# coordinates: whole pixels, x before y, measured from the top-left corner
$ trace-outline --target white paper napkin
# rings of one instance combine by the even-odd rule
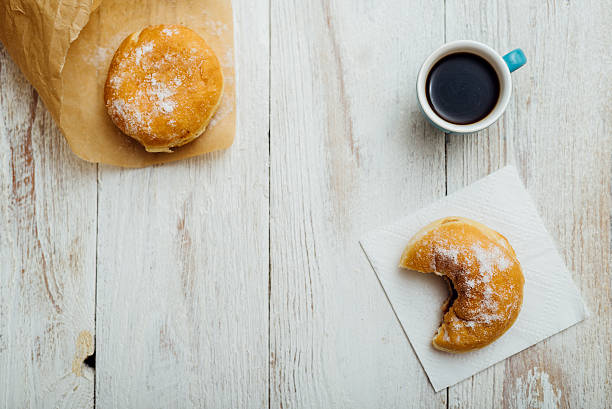
[[[530,346],[583,320],[589,314],[569,272],[537,213],[534,203],[523,186],[514,167],[506,167],[460,191],[448,196],[425,208],[388,226],[371,231],[360,241],[361,245],[377,275],[394,311],[411,343],[436,392],[460,381]],[[442,319],[441,305],[449,294],[443,279],[432,274],[424,274],[398,268],[399,259],[405,246],[414,233],[432,221],[447,216],[464,216],[483,223],[505,236],[513,247],[521,264],[525,278],[523,307],[515,324],[501,338],[481,350],[460,354],[452,354],[439,351],[433,347],[431,341]]]

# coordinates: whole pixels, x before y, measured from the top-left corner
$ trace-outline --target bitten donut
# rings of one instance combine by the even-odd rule
[[[203,133],[220,104],[224,85],[222,72],[218,59],[204,40],[192,30],[178,25],[158,25],[145,28],[128,36],[121,44],[112,59],[104,89],[104,99],[108,114],[117,127],[124,133],[140,142],[148,152],[172,152],[171,148],[181,146],[193,140]]]
[[[451,291],[449,298],[442,307],[445,312],[442,323],[432,341],[434,347],[443,351],[457,353],[478,349],[490,344],[501,336],[513,325],[519,314],[522,304],[524,279],[521,267],[514,251],[504,236],[484,225],[466,218],[456,217],[448,217],[433,222],[422,229],[410,240],[401,257],[400,267],[424,273],[433,273],[446,277]]]

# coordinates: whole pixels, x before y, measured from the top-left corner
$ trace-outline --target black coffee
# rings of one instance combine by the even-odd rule
[[[428,102],[437,115],[449,122],[462,125],[475,123],[487,116],[493,109],[497,103],[500,93],[500,85],[498,77],[494,69],[486,60],[479,56],[471,53],[463,52],[448,55],[436,63],[430,71],[426,83],[426,91]]]

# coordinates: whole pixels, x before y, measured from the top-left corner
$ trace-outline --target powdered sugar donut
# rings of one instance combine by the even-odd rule
[[[121,44],[112,59],[104,89],[104,99],[108,114],[122,132],[138,141],[150,152],[172,152],[171,148],[181,146],[195,139],[203,133],[218,107],[223,93],[223,76],[218,59],[204,40],[192,30],[178,25],[160,25],[147,27],[127,37]]]
[[[514,251],[505,237],[484,225],[469,219],[458,217],[449,217],[435,221],[421,229],[409,242],[401,257],[400,267],[444,276],[448,279],[451,295],[442,307],[445,312],[442,323],[432,342],[437,349],[449,352],[464,352],[484,347],[503,335],[513,324],[517,318],[522,305],[524,279],[521,267]]]

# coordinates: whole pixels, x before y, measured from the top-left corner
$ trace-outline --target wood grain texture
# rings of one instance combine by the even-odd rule
[[[446,32],[448,41],[467,38],[485,42],[502,53],[521,46],[527,55],[528,65],[513,74],[514,93],[506,114],[499,123],[475,136],[448,136],[447,153],[449,194],[508,163],[516,165],[543,218],[545,225],[558,240],[559,247],[593,315],[589,319],[449,389],[449,407],[456,408],[504,406],[509,408],[606,407],[612,398],[612,388],[608,379],[612,369],[612,352],[608,341],[612,336],[610,260],[610,189],[612,142],[612,78],[610,74],[612,26],[609,17],[610,3],[590,1],[577,3],[568,1],[529,2],[481,1],[477,2],[446,2]]]
[[[272,2],[271,13],[271,305],[271,391],[271,408],[367,408],[446,407],[446,393],[435,394],[398,323],[369,264],[359,247],[358,239],[364,233],[424,205],[444,194],[444,135],[425,123],[417,108],[414,83],[418,67],[432,49],[443,42],[443,6],[407,7],[405,2],[335,1],[309,2],[295,1]]]
[[[96,166],[80,161],[73,155],[35,92],[0,44],[0,218],[0,380],[0,408],[85,408],[93,406],[93,371],[83,366],[82,360],[90,351],[84,343],[89,339],[93,344],[94,325],[96,186]]]
[[[137,170],[127,170],[101,166],[99,176],[99,214],[98,261],[96,405],[101,408],[234,408],[263,407],[268,405],[268,158],[268,98],[269,12],[267,2],[235,1],[238,108],[238,131],[235,143],[229,150],[177,163]]]

